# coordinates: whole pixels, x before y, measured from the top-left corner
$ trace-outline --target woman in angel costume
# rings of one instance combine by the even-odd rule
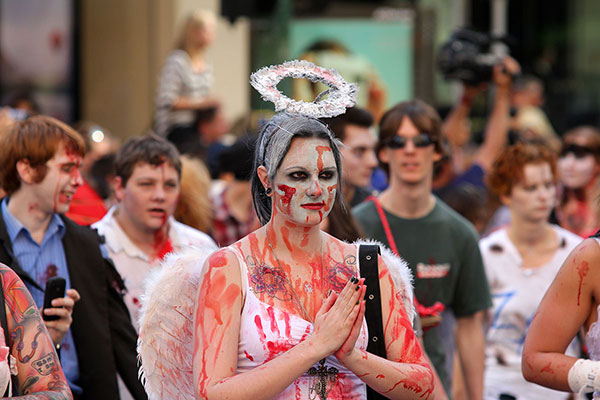
[[[263,226],[234,244],[208,255],[200,248],[170,259],[160,275],[149,285],[141,327],[140,351],[146,386],[150,399],[366,399],[366,385],[389,398],[433,398],[433,375],[413,332],[410,273],[404,263],[385,250],[378,260],[383,328],[387,358],[381,358],[366,351],[368,338],[363,297],[366,289],[358,268],[357,245],[340,241],[320,230],[319,225],[330,211],[339,194],[341,171],[338,142],[327,127],[316,118],[338,115],[355,102],[356,86],[345,82],[338,73],[304,61],[294,61],[262,69],[252,75],[251,82],[264,98],[275,103],[277,113],[264,127],[258,139],[252,183],[255,208]],[[304,78],[330,86],[325,99],[311,103],[298,102],[284,96],[275,86],[284,77]],[[180,304],[174,312],[168,312],[171,304]]]

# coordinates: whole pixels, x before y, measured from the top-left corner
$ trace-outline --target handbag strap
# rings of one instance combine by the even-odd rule
[[[387,356],[384,337],[382,315],[378,265],[378,256],[380,253],[380,249],[378,245],[369,245],[363,244],[359,246],[359,260],[360,276],[365,278],[366,289],[365,316],[368,328],[369,338],[367,348],[368,352],[384,358]],[[367,399],[372,400],[383,399],[387,398],[367,386]]]
[[[382,224],[388,243],[390,249],[396,256],[400,256],[393,236],[389,224],[388,220],[382,207],[377,197],[371,195],[365,200],[369,201],[369,200],[373,202],[375,206]]]

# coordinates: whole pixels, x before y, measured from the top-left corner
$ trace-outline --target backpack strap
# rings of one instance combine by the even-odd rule
[[[375,244],[361,244],[359,247],[359,260],[360,276],[364,278],[367,289],[365,294],[366,298],[365,308],[365,318],[367,323],[369,336],[367,351],[383,358],[387,357],[384,338],[379,278],[378,259],[380,252],[379,246]],[[367,397],[369,400],[382,399],[386,398],[367,386]]]

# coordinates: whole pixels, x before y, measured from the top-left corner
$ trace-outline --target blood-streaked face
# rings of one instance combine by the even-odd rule
[[[116,195],[119,201],[119,214],[128,219],[140,230],[154,232],[164,226],[169,217],[173,215],[177,204],[180,188],[177,170],[166,162],[157,166],[142,162],[134,167],[133,172],[125,186],[117,180]]]
[[[35,207],[48,214],[55,213],[64,213],[68,211],[73,196],[78,187],[82,185],[83,181],[79,169],[81,163],[82,157],[72,151],[64,143],[60,143],[54,156],[46,163],[47,171],[43,180],[34,187],[35,198]]]
[[[338,184],[338,174],[332,150],[327,140],[312,138],[293,138],[288,152],[284,158],[273,180],[274,204],[274,215],[279,214],[297,224],[307,226],[317,225],[328,215],[334,203]]]

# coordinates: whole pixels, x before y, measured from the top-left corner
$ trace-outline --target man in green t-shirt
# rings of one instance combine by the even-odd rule
[[[456,316],[455,342],[460,358],[469,399],[481,399],[483,394],[484,350],[483,318],[485,310],[492,306],[488,285],[478,246],[478,236],[472,225],[431,194],[434,163],[442,158],[441,123],[437,112],[430,106],[418,100],[400,103],[385,113],[380,122],[380,134],[377,150],[382,166],[388,170],[390,185],[378,198],[379,207],[372,201],[362,203],[352,211],[366,237],[380,241],[399,253],[409,264],[414,275],[415,295],[419,303],[428,308],[439,301]],[[425,348],[441,379],[447,394],[451,393],[451,378],[446,366],[446,356],[440,325],[424,331]]]

